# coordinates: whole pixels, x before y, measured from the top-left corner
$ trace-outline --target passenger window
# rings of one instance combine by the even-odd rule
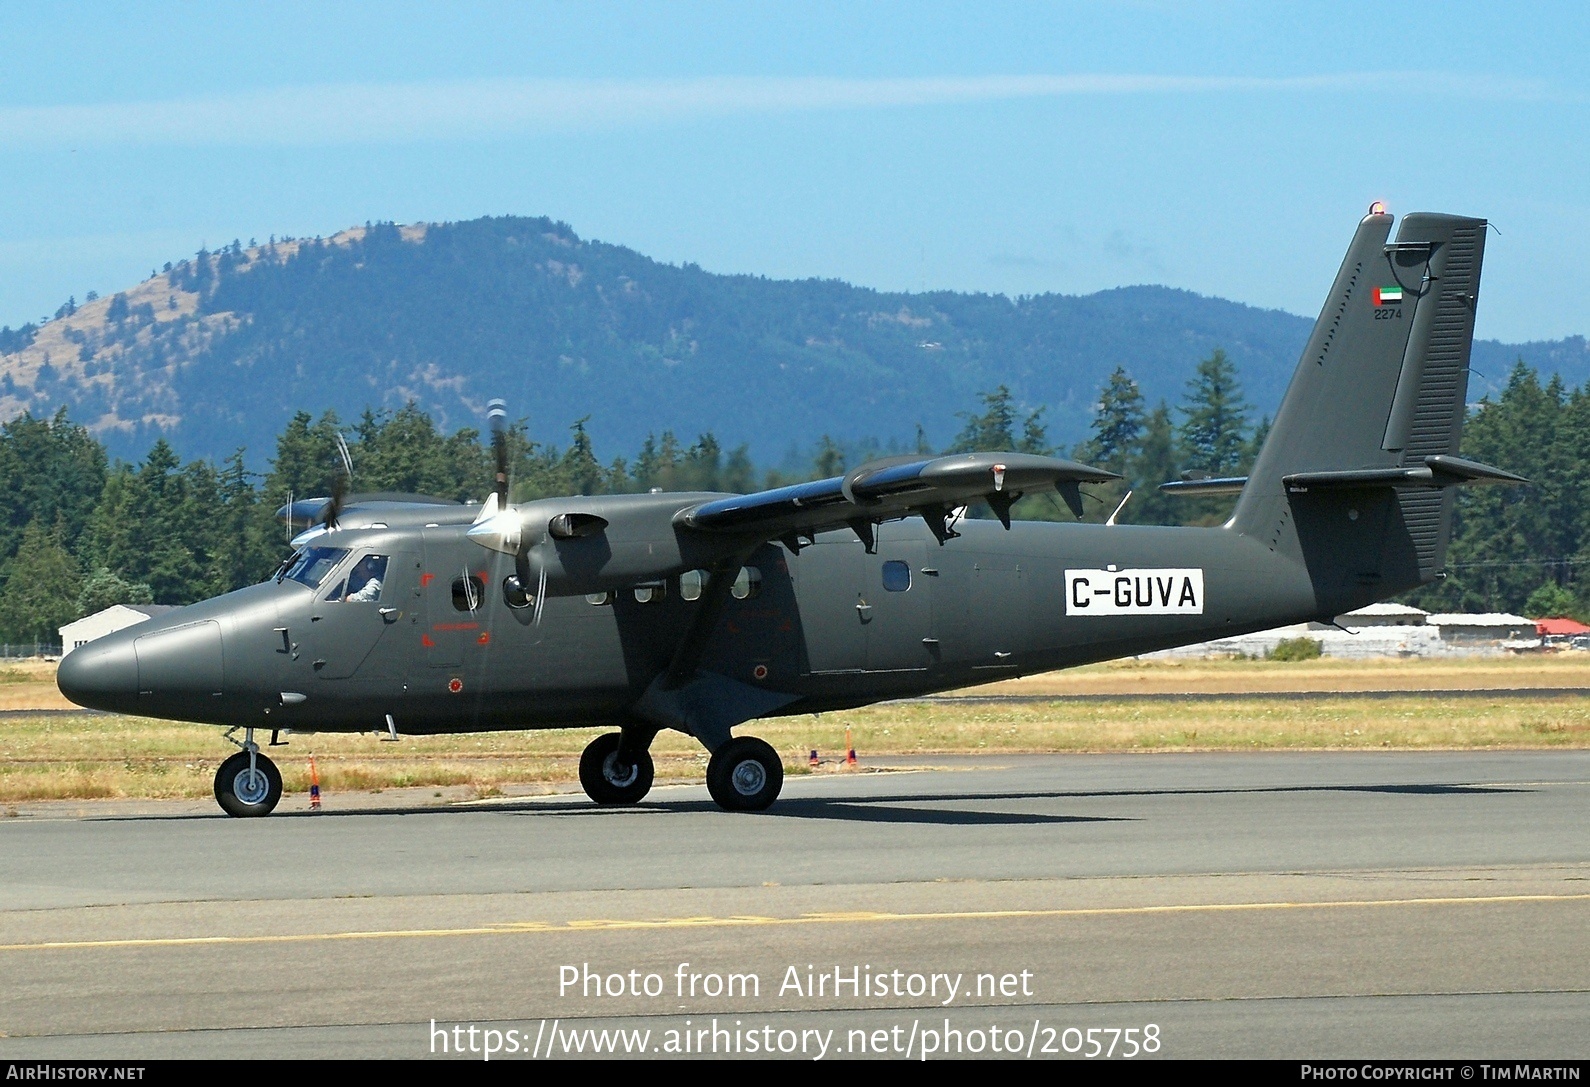
[[[614,595],[611,591],[586,594],[585,599],[588,603],[594,606],[602,606],[611,605],[614,599]]]
[[[346,584],[348,593],[342,598],[348,602],[376,602],[380,600],[383,584],[387,574],[388,556],[371,554],[360,559],[349,573]]]
[[[698,569],[684,572],[679,576],[680,598],[685,601],[694,601],[699,599],[702,594],[706,578],[706,572]]]
[[[731,588],[731,595],[738,600],[744,600],[754,597],[759,593],[761,585],[761,577],[759,569],[755,567],[742,567],[739,572]]]
[[[637,586],[632,590],[636,601],[643,604],[660,602],[666,597],[666,583],[662,581],[647,582]]]
[[[456,577],[452,583],[451,589],[452,603],[456,610],[463,612],[474,612],[479,609],[484,593],[484,582],[474,575]]]
[[[885,590],[893,592],[903,592],[909,590],[911,586],[911,571],[908,563],[897,560],[885,561],[882,567],[882,583]]]

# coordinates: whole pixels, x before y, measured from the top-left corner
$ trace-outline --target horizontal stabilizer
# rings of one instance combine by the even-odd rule
[[[948,510],[979,500],[987,501],[1002,521],[1008,522],[1010,504],[1020,496],[1043,489],[1058,491],[1075,511],[1081,503],[1076,488],[1083,483],[1100,483],[1120,478],[1116,473],[1070,461],[1020,453],[972,453],[935,457],[907,456],[871,461],[845,475],[751,494],[714,500],[680,511],[675,523],[694,529],[713,532],[755,533],[767,538],[810,534],[824,530],[901,518],[916,512],[941,525]]]
[[[1299,492],[1314,489],[1341,489],[1383,486],[1441,489],[1472,483],[1506,484],[1513,485],[1529,483],[1525,478],[1491,466],[1449,455],[1431,455],[1423,458],[1423,466],[1395,468],[1295,473],[1282,477],[1288,491]]]

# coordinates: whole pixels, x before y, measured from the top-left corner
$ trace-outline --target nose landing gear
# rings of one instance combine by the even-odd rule
[[[245,740],[239,746],[241,750],[224,761],[217,771],[214,786],[215,796],[221,808],[233,817],[252,817],[268,815],[278,805],[283,789],[282,776],[272,760],[260,753],[259,748],[253,737],[254,728],[246,729]],[[230,731],[225,738],[232,739]]]

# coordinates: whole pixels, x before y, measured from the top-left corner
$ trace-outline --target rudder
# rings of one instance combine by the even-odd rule
[[[1401,465],[1422,464],[1426,456],[1455,455],[1459,449],[1465,412],[1470,355],[1486,228],[1484,220],[1417,214],[1404,217],[1398,239],[1411,236],[1414,245],[1429,245],[1430,296],[1421,301],[1416,311],[1382,446],[1389,452],[1402,454]],[[1397,497],[1417,560],[1421,582],[1431,580],[1441,569],[1450,535],[1455,492],[1448,488],[1437,490],[1400,490]]]

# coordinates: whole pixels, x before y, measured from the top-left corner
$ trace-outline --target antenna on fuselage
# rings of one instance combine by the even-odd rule
[[[1117,517],[1132,496],[1134,492],[1129,489],[1123,497],[1120,502],[1104,524],[1107,526],[1115,526]]]

